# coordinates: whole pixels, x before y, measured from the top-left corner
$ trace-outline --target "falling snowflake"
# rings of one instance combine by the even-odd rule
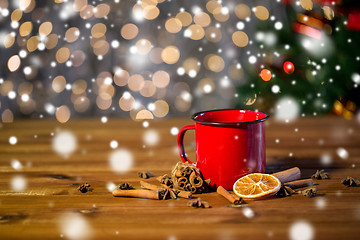
[[[243,215],[248,218],[252,218],[256,215],[255,214],[251,208],[247,207],[246,207],[242,209]]]
[[[62,215],[59,219],[59,228],[61,235],[65,236],[66,238],[71,240],[86,239],[90,239],[92,236],[92,230],[91,226],[86,219],[81,216],[81,215],[73,213],[67,213]]]
[[[75,135],[72,132],[68,131],[58,131],[60,132],[56,133],[52,140],[52,147],[54,151],[58,154],[63,156],[64,157],[68,157],[76,150],[77,146],[77,139]]]
[[[337,155],[341,158],[345,160],[349,157],[349,153],[348,152],[345,148],[341,147],[339,148],[337,148],[336,153],[337,151]]]
[[[125,149],[117,149],[113,151],[112,151],[109,156],[109,163],[112,170],[119,173],[124,173],[128,171],[129,171],[132,166],[134,161],[133,156],[131,152]]]
[[[298,220],[292,224],[289,230],[289,236],[291,240],[310,240],[314,238],[314,229],[310,223],[306,221],[300,220]]]
[[[13,145],[17,144],[17,140],[18,142],[17,137],[13,136],[12,135],[9,139],[9,143],[12,145]]]
[[[13,191],[20,192],[25,190],[27,186],[27,182],[26,178],[21,175],[15,175],[11,180],[10,184]]]
[[[144,132],[143,139],[144,143],[149,146],[153,146],[157,144],[158,144],[158,143],[160,139],[159,133],[155,130],[148,130]]]
[[[294,98],[290,97],[284,97],[280,99],[279,100],[276,104],[275,117],[277,120],[290,121],[294,120],[295,119],[299,116],[300,110],[300,108],[297,102]]]

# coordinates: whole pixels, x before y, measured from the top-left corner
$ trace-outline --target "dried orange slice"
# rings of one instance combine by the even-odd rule
[[[234,193],[239,196],[245,199],[254,199],[258,198],[272,195],[278,192],[281,186],[281,182],[275,177],[271,175],[267,174],[257,173],[252,173],[254,174],[249,174],[239,179],[234,183],[233,188]]]

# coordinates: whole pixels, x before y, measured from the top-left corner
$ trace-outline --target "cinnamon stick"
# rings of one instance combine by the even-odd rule
[[[183,172],[179,169],[175,172],[175,176],[177,177],[181,177],[183,175],[181,173]]]
[[[136,189],[134,190],[114,190],[112,193],[114,197],[130,197],[139,198],[152,199],[159,200],[159,194],[157,191],[142,189]]]
[[[199,188],[203,185],[203,181],[201,177],[196,175],[196,173],[194,170],[190,175],[189,180],[192,186],[197,187],[195,188]]]
[[[193,170],[189,167],[185,167],[185,169],[183,169],[183,174],[184,178],[185,176],[189,176],[192,172]]]
[[[299,168],[297,167],[295,167],[290,169],[282,171],[272,174],[272,175],[276,177],[281,181],[279,182],[284,183],[300,179],[301,177],[301,173]]]
[[[230,202],[235,205],[237,205],[241,203],[241,198],[237,196],[238,197],[236,197],[228,192],[226,189],[221,186],[220,185],[217,189],[217,193],[224,197]]]
[[[284,183],[284,186],[287,186],[293,189],[298,188],[312,186],[314,185],[314,183],[312,179],[302,179],[300,180],[292,181]]]
[[[189,182],[185,187],[185,190],[188,191],[193,192],[191,193],[196,193],[196,187],[192,186]]]
[[[177,197],[182,198],[191,199],[192,197],[192,193],[190,192],[178,190],[175,190],[165,185],[158,186],[144,181],[140,181],[141,188],[143,188],[155,191],[160,191],[166,189],[167,189],[172,192],[175,191]],[[172,194],[171,192],[170,194]]]
[[[178,187],[181,189],[185,189],[187,181],[188,180],[184,177],[182,177],[178,179]]]
[[[143,188],[151,190],[158,191],[164,189],[163,187],[155,186],[157,185],[151,184],[149,183],[144,181],[140,181],[141,188]]]
[[[177,195],[179,198],[183,198],[190,199],[192,198],[192,193],[190,192],[178,190],[179,191]]]

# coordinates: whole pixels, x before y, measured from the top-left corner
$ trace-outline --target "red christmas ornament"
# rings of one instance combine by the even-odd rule
[[[348,18],[348,22],[347,26],[348,30],[356,31],[360,31],[360,11],[354,11],[350,13],[349,12]]]
[[[284,71],[288,74],[292,74],[294,72],[295,68],[292,62],[288,61],[286,61],[283,65],[283,67]]]
[[[266,69],[263,69],[260,74],[261,78],[265,81],[269,81],[271,78],[272,77],[271,74],[270,70]]]

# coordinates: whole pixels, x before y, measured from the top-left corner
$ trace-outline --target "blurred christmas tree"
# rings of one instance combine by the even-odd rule
[[[318,0],[315,4],[310,0],[293,1],[287,0],[284,4],[286,9],[287,21],[270,21],[262,22],[258,25],[254,41],[258,46],[260,51],[257,57],[249,58],[249,62],[256,61],[257,65],[243,66],[248,80],[247,84],[239,87],[237,107],[244,108],[252,107],[261,111],[266,111],[279,116],[285,120],[299,115],[304,116],[323,114],[331,112],[351,119],[360,103],[360,91],[358,87],[360,83],[360,2],[342,0]]]

